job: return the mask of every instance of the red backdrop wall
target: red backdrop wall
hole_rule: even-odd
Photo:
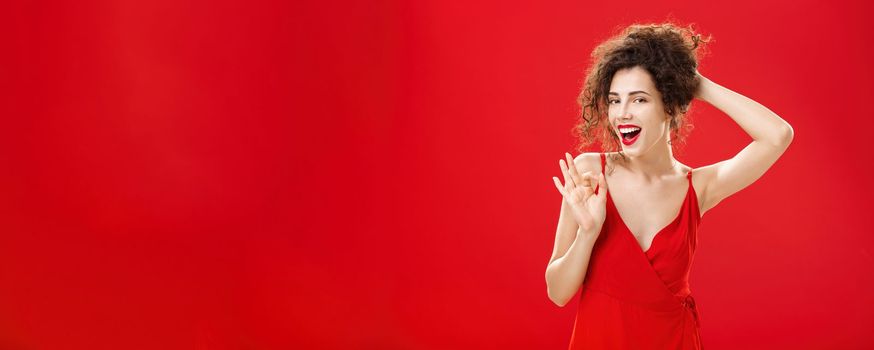
[[[691,282],[701,311],[703,341],[709,349],[861,349],[874,347],[874,267],[870,221],[871,174],[870,109],[872,86],[869,3],[802,1],[775,3],[744,0],[728,2],[566,2],[534,3],[417,1],[413,2],[11,1],[2,14],[0,175],[0,349],[488,349],[563,349],[569,341],[576,301],[561,309],[547,299],[544,271],[552,249],[560,199],[550,177],[560,174],[557,162],[574,144],[570,130],[575,120],[575,100],[592,48],[619,26],[674,18],[715,36],[700,69],[704,75],[771,108],[795,127],[795,141],[781,160],[758,182],[705,214]],[[701,102],[694,106],[695,129],[679,159],[695,167],[730,158],[751,140],[728,116]]]

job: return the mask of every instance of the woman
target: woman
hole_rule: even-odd
[[[655,25],[632,25],[594,50],[593,61],[580,97],[582,116],[579,127],[582,148],[598,141],[607,153],[583,153],[573,159],[569,153],[560,163],[564,184],[556,177],[552,178],[563,197],[553,252],[545,272],[549,298],[562,307],[582,288],[569,349],[701,349],[700,319],[687,281],[697,242],[697,229],[702,215],[724,199],[750,185],[764,174],[786,150],[793,138],[793,130],[789,124],[767,108],[700,75],[697,70],[697,50],[704,41],[690,29],[667,23]],[[686,114],[693,99],[706,101],[729,116],[754,140],[731,159],[694,169],[675,160],[672,148],[681,144],[689,128]]]

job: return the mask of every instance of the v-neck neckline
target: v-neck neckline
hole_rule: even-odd
[[[610,191],[607,192],[607,196],[608,202],[610,202],[617,217],[633,240],[643,254],[648,255],[652,250],[657,239],[663,231],[675,225],[677,221],[681,218],[684,211],[687,206],[687,202],[692,189],[690,174],[687,173],[687,179],[688,183],[685,197],[675,218],[670,222],[656,232],[651,241],[648,248],[644,251],[637,239],[637,236],[631,230],[626,223],[619,212],[610,194]]]

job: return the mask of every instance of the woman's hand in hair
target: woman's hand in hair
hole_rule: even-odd
[[[697,88],[693,95],[694,99],[705,100],[704,95],[705,92],[708,87],[709,79],[700,74],[700,73],[696,68],[696,78],[699,83]]]

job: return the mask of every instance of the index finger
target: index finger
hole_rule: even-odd
[[[570,153],[566,152],[566,156],[569,168],[570,168],[571,175],[576,177],[577,178],[581,177],[580,176],[580,175],[577,168],[576,167],[575,162]]]

